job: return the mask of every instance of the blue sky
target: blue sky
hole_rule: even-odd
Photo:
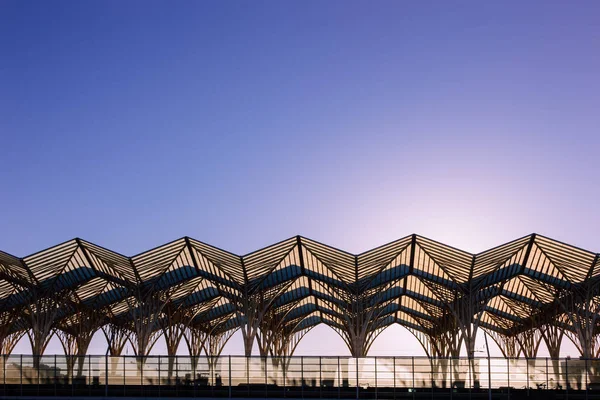
[[[4,1],[0,3],[0,140],[1,152],[0,249],[21,257],[76,236],[131,255],[186,234],[237,253],[245,253],[298,233],[356,253],[415,232],[470,251],[480,251],[534,231],[595,251],[600,251],[599,175],[600,121],[600,3],[593,1],[549,2],[410,2],[300,1],[296,2]]]

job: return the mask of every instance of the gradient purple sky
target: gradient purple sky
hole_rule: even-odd
[[[19,257],[77,236],[130,255],[185,235],[243,254],[298,233],[355,253],[415,232],[475,253],[534,231],[594,251],[600,250],[600,72],[600,3],[596,1],[414,2],[299,1],[295,2],[17,1],[0,1],[0,145],[1,151],[0,248]],[[299,347],[300,354],[348,354],[343,344],[329,328],[319,327]],[[398,327],[385,332],[374,346],[373,354],[422,354],[416,342]],[[234,338],[227,351],[241,354],[241,340]],[[99,338],[92,345],[94,352],[105,353]]]

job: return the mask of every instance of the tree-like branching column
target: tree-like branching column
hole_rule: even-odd
[[[222,325],[200,327],[194,326],[189,326],[184,330],[183,337],[188,347],[191,358],[193,371],[197,371],[199,359],[204,351],[207,362],[211,376],[212,376],[217,366],[220,356],[225,345],[237,330],[239,328],[229,329],[218,331]]]
[[[272,325],[278,323],[265,315],[270,311],[274,300],[290,286],[292,282],[285,282],[274,287],[267,291],[259,291],[241,299],[237,309],[237,316],[238,320],[242,321],[240,328],[244,342],[245,356],[251,356],[254,343],[262,328],[265,332],[260,339],[264,343],[259,343],[259,350],[263,356],[267,350],[272,339],[269,332],[268,325]]]
[[[2,352],[2,355],[7,356],[11,354],[14,349],[16,345],[21,339],[25,335],[26,331],[20,330],[21,331],[12,332],[5,336],[1,343],[0,351]]]
[[[129,341],[138,359],[138,367],[141,371],[149,353],[161,334],[161,324],[162,312],[164,308],[170,300],[171,295],[175,292],[180,285],[175,285],[163,291],[159,291],[148,288],[137,288],[134,296],[129,297],[126,301],[128,309],[127,314],[128,319],[131,321],[132,333],[129,337]],[[172,342],[178,340],[177,336],[171,336]]]
[[[396,286],[396,282],[391,282],[376,288],[369,289],[362,292],[355,290],[356,295],[350,296],[345,292],[341,290],[334,291],[335,296],[344,300],[348,303],[348,308],[342,309],[342,303],[323,302],[333,309],[340,309],[340,326],[333,326],[334,330],[344,339],[353,357],[365,357],[374,341],[383,329],[382,323],[384,323],[381,318],[389,313],[390,301],[385,299],[390,289]]]
[[[260,294],[249,298],[245,297],[241,300],[242,311],[238,313],[238,318],[243,321],[241,329],[244,345],[244,351],[246,356],[248,357],[252,355],[252,348],[260,327],[261,322],[264,314],[269,308],[269,304],[265,300],[261,292]]]
[[[20,339],[25,335],[26,331],[17,327],[16,322],[18,322],[18,317],[21,310],[18,308],[0,314],[0,350],[2,355],[10,355]]]
[[[119,365],[119,357],[122,353],[129,338],[132,333],[131,329],[123,325],[118,325],[112,322],[103,326],[102,329],[108,344],[108,352],[111,357],[111,375],[115,376]]]
[[[555,320],[554,323],[542,325],[540,329],[541,334],[549,352],[550,357],[553,359],[558,359],[560,355],[560,349],[565,330],[558,320]]]
[[[108,344],[109,355],[116,357],[120,356],[132,332],[129,328],[111,322],[101,327],[104,334]]]
[[[584,359],[598,358],[600,355],[600,344],[598,341],[598,325],[600,321],[600,286],[597,285],[585,287],[585,291],[581,292],[579,296],[571,293],[562,297],[567,316],[572,325],[574,332],[566,331],[566,335],[568,335],[575,344]]]
[[[492,338],[499,348],[505,358],[518,358],[521,353],[521,349],[518,341],[517,340],[516,336],[503,334],[495,331],[487,330],[486,329],[486,333]]]
[[[207,356],[209,367],[210,375],[214,383],[214,374],[217,369],[221,354],[225,346],[229,340],[237,330],[237,328],[229,329],[230,330],[220,331],[214,329],[210,335],[208,335],[207,339],[204,344],[205,349]]]
[[[167,350],[168,360],[168,378],[169,380],[173,377],[174,363],[178,348],[186,328],[183,320],[187,321],[182,310],[176,309],[170,304],[163,308],[163,313],[158,322],[164,338]]]
[[[542,339],[542,335],[540,329],[535,328],[523,331],[516,335],[516,339],[519,345],[521,351],[520,352],[525,358],[529,359],[536,358],[540,343],[541,343]],[[517,358],[519,355],[517,353]]]
[[[530,329],[511,335],[504,334],[494,331],[486,330],[487,334],[494,340],[506,358],[518,358],[522,356],[528,359],[535,358],[540,344],[542,340],[542,333],[540,329],[534,328],[535,329]]]
[[[165,302],[157,295],[149,291],[137,298],[131,297],[127,299],[127,304],[129,308],[128,315],[132,324],[132,333],[129,337],[133,350],[142,365],[145,363],[146,357],[160,336],[159,325],[158,321],[160,312]]]
[[[104,311],[95,309],[91,310],[84,308],[80,306],[76,314],[73,314],[59,322],[54,330],[62,345],[67,357],[67,368],[72,377],[74,362],[76,357],[78,361],[77,376],[82,376],[85,359],[89,345],[95,332],[103,325],[106,319]]]
[[[442,333],[438,332],[434,335],[430,333],[426,333],[412,328],[407,328],[411,332],[419,342],[424,350],[429,359],[432,370],[436,376],[441,376],[442,380],[442,387],[446,387],[446,383],[448,378],[450,365],[453,365],[454,382],[458,379],[460,372],[458,366],[452,359],[459,357],[462,337],[458,328],[448,331]]]
[[[66,306],[61,304],[61,300],[65,299],[64,293],[57,293],[56,297],[43,297],[39,294],[34,295],[35,299],[32,303],[27,305],[25,312],[28,315],[31,328],[26,332],[30,341],[34,358],[34,364],[35,368],[39,368],[40,358],[43,354],[53,334],[54,325],[60,313],[65,311]]]
[[[14,332],[4,335],[1,345],[0,349],[1,353],[0,362],[0,371],[2,371],[3,376],[6,377],[7,373],[7,367],[6,363],[9,355],[11,354],[13,350],[16,345],[26,333],[24,330]]]
[[[292,356],[296,348],[302,339],[314,326],[280,336],[282,340],[276,340],[273,344],[271,351],[271,356],[278,357],[288,359]]]
[[[192,366],[192,370],[196,372],[198,365],[198,361],[201,355],[204,348],[204,344],[208,337],[208,333],[200,328],[188,326],[183,333],[183,337],[188,348],[191,358]]]
[[[263,316],[258,334],[258,344],[260,355],[264,357],[269,356],[290,356],[296,346],[291,343],[297,343],[294,339],[295,336],[293,330],[298,321],[289,321],[286,316],[295,308],[291,307],[284,311],[278,311],[273,308],[269,309],[267,313]]]
[[[438,350],[438,352],[436,356],[438,365],[436,369],[435,362],[435,358],[432,362],[433,370],[441,372],[442,382],[442,387],[446,387],[448,378],[450,365],[452,365],[454,369],[450,372],[453,374],[453,381],[457,380],[460,374],[457,363],[452,361],[452,359],[458,359],[460,355],[460,349],[463,338],[458,327],[455,327],[447,331],[440,333],[435,336],[431,336],[430,339],[434,344],[433,348]]]

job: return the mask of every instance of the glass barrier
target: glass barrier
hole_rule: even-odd
[[[266,398],[330,398],[347,399],[354,398],[385,399],[430,397],[443,398],[485,398],[504,399],[528,397],[567,398],[594,398],[600,396],[600,360],[570,359],[443,358],[409,357],[254,357],[232,356],[213,357],[167,356],[91,356],[68,357],[63,355],[34,357],[30,355],[9,355],[0,358],[0,382],[3,396],[52,396],[159,397]]]

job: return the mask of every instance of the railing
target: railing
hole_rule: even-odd
[[[100,396],[197,397],[354,398],[452,398],[520,398],[524,396],[539,396],[559,398],[600,398],[600,360],[564,359],[525,359],[483,358],[431,359],[424,357],[290,357],[286,358],[266,357],[222,356],[217,358],[180,356],[117,357],[92,355],[83,357],[12,355],[1,357],[0,383],[2,396]]]

